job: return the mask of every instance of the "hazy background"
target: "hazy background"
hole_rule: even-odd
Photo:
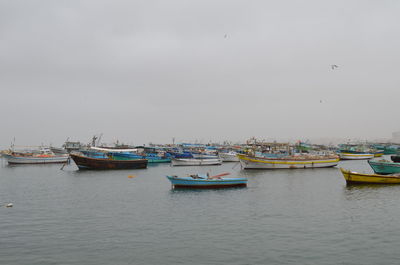
[[[111,142],[117,139],[125,143],[141,144],[151,142],[170,143],[173,136],[178,141],[203,141],[242,140],[252,137],[284,139],[308,139],[330,137],[369,139],[391,137],[391,133],[400,129],[398,121],[400,38],[400,1],[320,1],[217,1],[213,0],[125,1],[34,1],[0,0],[0,147],[8,147],[14,136],[17,144],[50,144],[61,145],[66,139],[88,141],[95,134],[103,133],[103,141]],[[332,71],[331,64],[340,66]]]

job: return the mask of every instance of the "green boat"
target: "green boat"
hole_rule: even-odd
[[[380,160],[369,160],[368,162],[371,167],[376,174],[384,175],[389,174],[391,174],[400,173],[400,163],[397,163],[382,159]]]
[[[397,145],[379,144],[375,144],[371,145],[372,148],[380,150],[383,150],[384,155],[388,155],[397,154],[400,152],[400,147]]]

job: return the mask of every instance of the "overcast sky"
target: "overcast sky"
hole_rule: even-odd
[[[67,138],[88,142],[93,135],[103,133],[104,142],[119,140],[126,143],[141,144],[150,142],[170,143],[173,136],[178,141],[201,141],[244,140],[250,137],[308,139],[326,137],[361,138],[390,138],[392,132],[400,130],[399,118],[400,80],[400,1],[352,1],[346,0],[324,1],[267,1],[200,0],[93,1],[36,1],[0,0],[0,147],[8,147],[13,138],[21,145],[55,144],[60,146]]]

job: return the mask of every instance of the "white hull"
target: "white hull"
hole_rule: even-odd
[[[214,165],[219,165],[223,162],[219,159],[179,159],[175,158],[171,160],[172,167],[173,166],[195,166]]]
[[[68,155],[63,156],[45,157],[23,157],[8,155],[4,155],[4,156],[7,160],[9,164],[39,164],[58,163],[66,163],[68,159]]]
[[[303,160],[295,159],[272,159],[256,157],[250,157],[243,155],[239,155],[240,162],[243,169],[298,169],[313,168],[317,168],[332,167],[337,165],[339,161],[339,158],[332,158],[310,159],[301,159]]]
[[[239,162],[239,158],[238,158],[236,153],[231,152],[229,153],[219,153],[219,155],[220,159],[224,162]]]
[[[371,159],[376,155],[368,153],[362,154],[343,153],[342,153],[339,154],[339,155],[342,160],[358,160]]]

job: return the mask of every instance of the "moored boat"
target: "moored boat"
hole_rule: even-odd
[[[389,175],[371,174],[360,173],[354,172],[340,168],[341,171],[345,179],[348,184],[400,184],[400,175],[396,174]]]
[[[371,159],[375,157],[374,153],[364,153],[360,152],[358,153],[340,152],[339,157],[340,155],[340,159],[345,160],[356,160]]]
[[[383,155],[383,152],[379,150],[373,149],[363,144],[342,144],[338,146],[340,146],[339,155],[342,160],[356,160],[369,159]]]
[[[239,162],[239,158],[237,157],[237,153],[233,151],[229,151],[231,152],[220,152],[219,154],[219,158],[224,162]]]
[[[174,188],[196,188],[200,189],[209,188],[219,188],[240,187],[247,187],[247,178],[223,178],[222,176],[229,174],[222,174],[212,177],[211,177],[206,174],[196,174],[194,175],[189,175],[185,177],[171,176],[166,176],[170,181]]]
[[[392,155],[391,158],[392,161],[395,162],[399,163],[400,161],[400,155]]]
[[[67,155],[56,155],[50,151],[48,150],[42,150],[38,152],[14,152],[14,151],[3,154],[4,158],[6,159],[9,164],[39,164],[60,163],[66,163],[68,160],[69,156]]]
[[[400,163],[388,161],[389,160],[368,160],[368,164],[369,164],[376,174],[383,174],[381,175],[391,174],[400,173]]]
[[[219,159],[206,159],[184,158],[172,158],[171,161],[172,166],[196,166],[215,165],[221,165],[222,163],[223,162]]]
[[[109,158],[95,158],[82,155],[75,153],[71,153],[70,156],[78,167],[80,169],[97,169],[101,170],[112,169],[142,169],[147,168],[148,159],[141,159],[121,160]]]
[[[109,153],[112,157],[118,160],[123,160],[142,159],[147,159],[148,161],[148,163],[167,163],[171,162],[171,158],[167,157],[163,157],[156,154],[147,154],[141,155],[133,153],[120,153],[116,152],[114,153]]]
[[[253,156],[241,154],[237,154],[239,160],[243,169],[293,169],[316,168],[333,167],[337,165],[339,161],[339,157],[335,155],[303,155],[295,156],[273,157],[269,157]]]
[[[210,154],[198,153],[192,153],[193,158],[198,159],[218,159],[218,157],[219,156]]]

